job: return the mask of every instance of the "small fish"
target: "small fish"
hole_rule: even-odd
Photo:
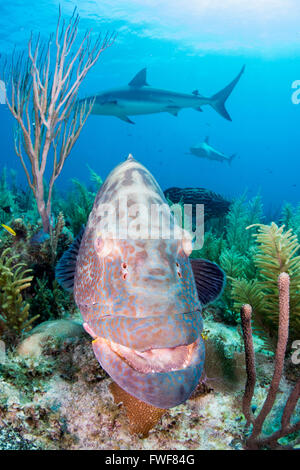
[[[4,224],[1,224],[1,225],[5,230],[11,234],[11,235],[16,236],[16,232],[10,227]]]
[[[10,214],[12,213],[12,209],[11,206],[5,206],[0,208],[2,208],[2,209],[5,213]]]
[[[231,164],[232,160],[236,157],[236,153],[230,156],[225,155],[224,153],[217,150],[212,147],[209,143],[209,137],[206,137],[205,141],[195,146],[190,148],[190,154],[194,155],[201,158],[223,162],[225,161]]]
[[[209,335],[210,331],[205,329],[204,328],[201,334],[201,335],[203,339],[204,340],[206,341],[209,337]]]
[[[37,232],[31,237],[30,242],[32,244],[41,244],[48,240],[50,236],[45,232],[42,230],[40,230]]]

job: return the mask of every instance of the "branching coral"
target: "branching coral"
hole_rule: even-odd
[[[95,193],[88,190],[86,186],[76,179],[72,179],[73,188],[69,193],[65,201],[60,201],[60,206],[65,216],[66,220],[70,226],[74,235],[76,236],[80,230],[82,226],[86,224],[87,220],[92,208],[94,199],[95,197]]]
[[[37,278],[36,281],[33,294],[30,300],[30,310],[32,314],[40,312],[40,320],[43,321],[60,318],[74,313],[76,308],[72,295],[62,290],[56,280],[51,282],[44,272],[44,276],[40,279]]]
[[[191,258],[199,258],[201,257],[205,259],[209,259],[211,261],[218,263],[222,252],[226,245],[225,240],[221,237],[219,237],[211,231],[205,232],[203,247],[199,250],[194,250],[192,253]]]
[[[18,56],[14,53],[9,64],[5,62],[3,68],[3,75],[9,85],[6,102],[10,111],[17,122],[17,130],[15,134],[15,150],[20,160],[26,175],[28,184],[32,191],[36,200],[39,213],[42,219],[44,231],[48,233],[50,229],[51,201],[53,186],[61,172],[65,162],[80,134],[93,106],[93,101],[78,102],[77,93],[81,84],[88,72],[97,62],[102,52],[114,42],[114,35],[97,36],[93,44],[90,30],[86,33],[76,49],[76,42],[78,29],[79,17],[75,10],[68,22],[62,21],[60,8],[55,35],[50,35],[48,42],[43,43],[38,35],[36,42],[31,35],[28,45],[28,55],[23,53]],[[47,196],[44,190],[44,180],[46,167],[53,153]],[[53,50],[54,49],[54,66],[52,69]],[[25,152],[29,162],[26,165]]]
[[[58,215],[57,220],[55,227],[50,226],[50,240],[51,260],[51,261],[53,265],[55,261],[57,256],[57,250],[59,239],[60,236],[65,225],[64,217],[62,212],[61,211]]]
[[[285,436],[292,435],[300,430],[300,420],[296,421],[292,420],[294,411],[300,396],[300,378],[296,383],[289,397],[286,402],[282,415],[280,429],[272,434],[267,436],[261,435],[264,423],[274,404],[279,388],[280,381],[283,371],[284,362],[288,338],[289,312],[289,293],[290,279],[288,273],[282,272],[278,278],[279,302],[279,317],[278,338],[276,350],[274,371],[268,394],[258,416],[254,417],[251,408],[251,403],[255,388],[256,378],[254,354],[253,341],[251,327],[251,316],[252,310],[250,305],[244,305],[241,310],[241,319],[244,339],[247,379],[243,401],[243,411],[247,421],[246,426],[252,425],[252,431],[246,442],[247,449],[272,448],[279,448],[283,446],[277,441]],[[293,447],[292,443],[286,447]]]
[[[33,277],[29,275],[32,270],[26,269],[25,263],[17,263],[18,257],[19,256],[11,254],[11,250],[8,248],[3,251],[0,259],[0,319],[4,323],[4,327],[7,333],[14,337],[22,333],[30,330],[32,324],[38,317],[38,315],[30,319],[29,308],[29,304],[23,299],[22,294],[23,291],[30,286]]]
[[[252,256],[254,249],[254,241],[250,232],[245,232],[246,227],[250,224],[259,222],[262,216],[262,208],[261,197],[258,195],[246,202],[245,194],[232,204],[229,212],[226,217],[225,224],[225,228],[212,225],[209,231],[205,233],[203,249],[193,252],[192,257],[203,257],[219,264],[226,274],[227,282],[222,298],[218,303],[221,307],[221,317],[227,323],[236,324],[238,316],[238,312],[235,308],[232,296],[232,291],[235,280],[244,278],[249,279],[255,278],[256,270]]]
[[[296,237],[291,230],[284,232],[284,226],[279,228],[274,222],[270,225],[258,225],[258,233],[254,235],[258,244],[257,248],[254,255],[254,262],[258,272],[258,280],[247,281],[247,280],[236,279],[233,283],[233,289],[232,294],[235,301],[235,308],[240,308],[243,303],[250,303],[253,305],[255,322],[264,326],[271,334],[276,332],[276,327],[278,323],[278,311],[279,307],[277,279],[280,272],[286,272],[291,276],[290,291],[290,303],[291,307],[290,330],[290,338],[298,339],[300,332],[300,257],[298,254],[300,247]],[[263,296],[263,302],[261,296],[261,292]]]
[[[87,166],[90,172],[90,177],[91,181],[95,184],[96,188],[97,192],[98,191],[103,183],[103,181],[100,175],[98,175],[88,164]]]

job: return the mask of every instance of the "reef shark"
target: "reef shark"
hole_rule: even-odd
[[[146,68],[144,68],[124,87],[105,91],[95,96],[86,97],[87,101],[94,100],[92,114],[103,115],[110,115],[115,116],[124,121],[133,124],[135,123],[127,116],[167,112],[177,117],[179,111],[184,108],[192,108],[198,111],[202,111],[201,105],[210,105],[224,118],[231,121],[231,118],[225,107],[225,103],[244,71],[245,67],[244,65],[236,78],[223,89],[217,93],[210,97],[205,97],[200,94],[198,90],[194,90],[191,94],[179,93],[150,87],[147,82],[146,73]]]
[[[184,402],[197,386],[203,370],[205,350],[201,333],[203,325],[201,314],[202,307],[219,296],[224,286],[225,274],[215,263],[200,259],[189,259],[192,249],[191,241],[186,232],[176,221],[158,184],[150,172],[130,155],[126,161],[116,167],[109,175],[98,192],[86,226],[70,248],[63,256],[56,267],[56,276],[63,288],[73,289],[75,301],[84,319],[84,328],[91,336],[94,353],[101,365],[118,385],[129,394],[150,405],[163,409],[172,407]],[[180,237],[164,236],[153,238],[149,235],[149,220],[146,216],[153,206],[162,208],[161,218],[150,220],[154,228],[159,221],[171,221],[171,225]],[[128,222],[138,228],[139,237],[135,238],[124,230]],[[104,223],[104,212],[110,210],[109,220],[112,225],[111,230]]]
[[[201,158],[205,158],[210,160],[214,160],[223,162],[225,161],[231,164],[232,160],[235,158],[236,154],[232,154],[231,156],[228,156],[212,147],[209,143],[209,137],[206,137],[204,142],[201,143],[195,146],[190,148],[190,152],[187,152],[187,154],[191,154]]]

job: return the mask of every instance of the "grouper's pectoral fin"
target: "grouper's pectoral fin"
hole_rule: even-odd
[[[110,386],[110,391],[114,398],[115,403],[119,403],[122,402],[126,410],[126,412],[130,425],[130,429],[131,433],[136,434],[140,434],[144,437],[147,437],[149,432],[157,423],[162,416],[167,410],[160,408],[155,407],[144,402],[134,397],[125,391],[114,382]]]
[[[225,274],[218,265],[214,263],[207,260],[201,259],[190,259],[200,302],[204,305],[204,306],[217,299],[217,298],[222,292],[224,288],[226,280]]]
[[[82,226],[81,230],[67,251],[63,255],[60,259],[56,266],[55,271],[55,277],[57,281],[65,290],[72,291],[74,284],[74,278],[76,266],[77,258],[82,238],[85,230],[85,226]]]
[[[129,117],[125,115],[117,115],[118,118],[126,122],[131,124],[135,124],[135,122],[129,119]]]

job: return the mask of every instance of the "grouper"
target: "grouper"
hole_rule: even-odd
[[[96,197],[87,224],[67,252],[63,255],[56,268],[56,277],[63,287],[73,291],[76,303],[82,315],[85,329],[93,338],[92,345],[96,358],[116,384],[129,394],[152,406],[165,409],[173,407],[187,400],[197,386],[203,370],[205,351],[202,335],[203,321],[201,315],[202,307],[217,298],[224,287],[225,277],[223,271],[214,263],[200,259],[190,259],[192,248],[192,238],[178,223],[167,203],[163,193],[155,179],[145,167],[130,156],[111,172],[101,187]],[[148,217],[154,212],[153,207],[160,208],[160,216]],[[165,228],[169,225],[171,229],[167,237]]]

